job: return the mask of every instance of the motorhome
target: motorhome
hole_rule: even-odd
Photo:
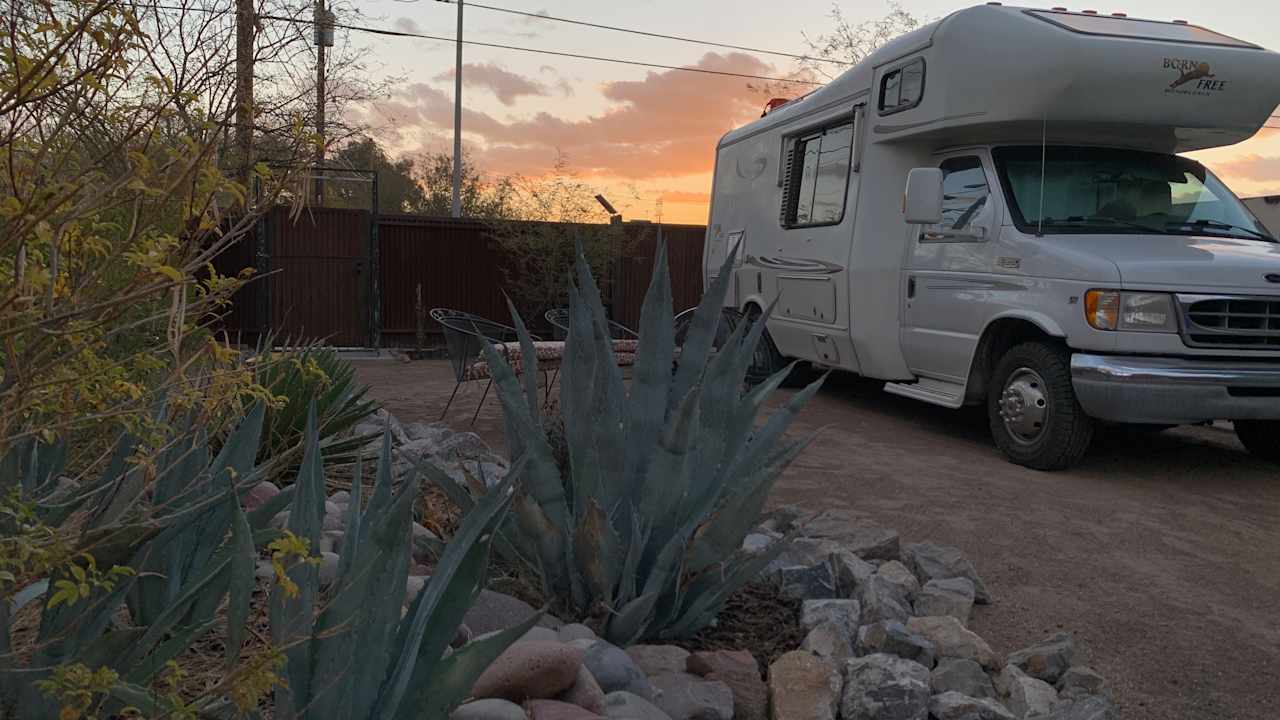
[[[1082,458],[1093,436],[1121,422],[1156,428],[1229,419],[1243,444],[1255,454],[1280,460],[1280,245],[1212,171],[1181,153],[1240,142],[1259,132],[1280,103],[1280,54],[1182,20],[1160,21],[1087,11],[1020,8],[991,4],[961,10],[890,42],[834,80],[805,97],[771,107],[761,119],[727,133],[717,147],[703,281],[715,282],[729,253],[736,249],[728,295],[734,308],[751,316],[773,306],[752,374],[760,376],[796,359],[885,381],[884,390],[944,407],[984,404],[995,443],[1013,462],[1040,469],[1063,468]]]

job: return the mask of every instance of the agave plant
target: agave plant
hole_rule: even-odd
[[[272,592],[270,614],[273,644],[285,650],[284,684],[275,693],[274,717],[283,720],[443,718],[466,697],[479,674],[539,619],[537,614],[512,628],[471,642],[449,653],[449,645],[485,578],[492,539],[515,494],[510,480],[496,487],[469,512],[440,558],[431,577],[401,618],[410,564],[412,510],[418,487],[415,472],[400,480],[399,487],[393,487],[390,431],[385,434],[373,492],[362,512],[361,468],[356,467],[337,578],[323,599],[317,569],[310,563],[295,564],[287,573],[298,592],[291,597],[278,582]],[[314,548],[319,542],[324,513],[325,489],[319,441],[314,415],[308,425],[304,455],[287,528]]]
[[[766,497],[781,471],[812,438],[786,439],[783,434],[799,409],[819,389],[821,379],[802,390],[758,428],[754,423],[761,406],[789,373],[790,367],[744,394],[743,381],[768,313],[755,323],[740,322],[723,346],[713,347],[734,257],[727,258],[718,279],[701,300],[678,355],[674,346],[671,290],[664,245],[660,245],[642,311],[639,345],[629,390],[616,361],[598,288],[579,252],[576,283],[570,290],[570,328],[563,361],[560,405],[570,460],[568,476],[562,479],[547,441],[536,384],[536,353],[518,313],[511,311],[522,342],[523,383],[497,352],[487,349],[504,409],[507,441],[514,457],[523,457],[522,490],[515,498],[509,549],[530,561],[555,609],[566,616],[595,618],[605,638],[617,644],[687,636],[712,623],[728,596],[759,573],[785,546],[780,542],[764,553],[750,554],[741,549],[743,538],[757,522]]]

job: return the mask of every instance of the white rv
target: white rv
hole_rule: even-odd
[[[985,403],[995,443],[1014,462],[1041,469],[1063,468],[1082,457],[1100,421],[1162,426],[1231,419],[1242,442],[1256,454],[1280,460],[1280,245],[1212,172],[1177,153],[1239,142],[1255,134],[1280,104],[1280,54],[1182,21],[1163,22],[1085,12],[1015,8],[992,4],[962,10],[891,42],[832,82],[726,135],[719,143],[705,251],[705,282],[713,282],[730,248],[739,248],[728,295],[735,308],[753,315],[777,301],[753,371],[764,374],[791,358],[884,380],[886,391],[949,407]]]

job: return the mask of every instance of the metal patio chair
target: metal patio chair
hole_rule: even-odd
[[[610,337],[614,342],[614,351],[620,366],[633,364],[636,350],[638,346],[639,334],[630,328],[615,321],[609,320],[608,325]],[[569,310],[565,308],[555,308],[547,311],[544,315],[545,320],[553,328],[553,336],[558,340],[566,340],[569,332]],[[558,366],[552,373],[549,387],[554,384],[558,376]]]
[[[499,352],[518,375],[524,372],[524,362],[520,355],[517,332],[514,328],[465,312],[443,308],[436,308],[430,311],[430,316],[443,328],[447,351],[455,376],[455,387],[441,415],[441,420],[445,417],[462,384],[473,381],[486,380],[486,386],[471,422],[473,426],[494,381],[483,352],[484,345],[489,345]],[[544,366],[542,371],[548,394],[551,386],[547,382],[547,372]],[[542,341],[538,337],[530,335],[533,340]]]

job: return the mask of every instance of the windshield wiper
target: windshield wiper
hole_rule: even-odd
[[[1192,227],[1201,230],[1208,229],[1231,230],[1238,230],[1248,233],[1258,239],[1275,243],[1280,241],[1265,233],[1254,229],[1225,222],[1205,219],[1190,221],[1169,221],[1165,227]]]
[[[1143,230],[1152,233],[1159,233],[1160,229],[1149,225],[1107,216],[1080,216],[1076,215],[1061,219],[1051,218],[1043,218],[1043,225],[1094,224],[1109,224]]]

